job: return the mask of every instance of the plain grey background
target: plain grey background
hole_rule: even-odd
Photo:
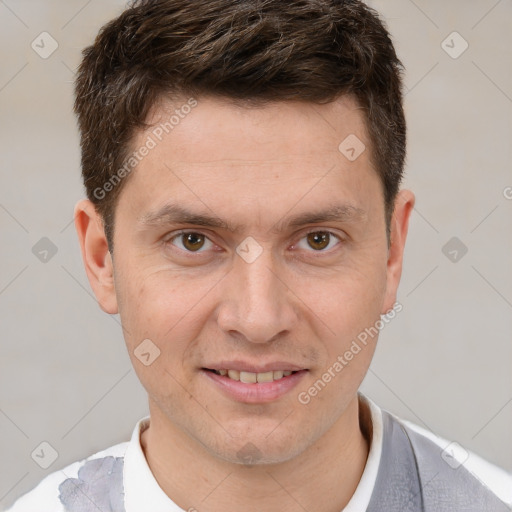
[[[381,333],[376,354],[362,389],[379,405],[481,455],[506,469],[512,471],[512,266],[512,175],[511,171],[512,103],[512,2],[508,0],[381,0],[368,2],[383,14],[407,71],[405,106],[410,131],[405,185],[417,194],[417,204],[412,218],[399,297],[404,309]],[[0,507],[6,507],[51,472],[103,448],[128,439],[137,420],[147,414],[146,396],[134,373],[125,348],[118,316],[111,317],[100,310],[87,281],[73,224],[73,205],[84,195],[80,176],[78,132],[72,111],[74,74],[82,48],[91,43],[101,25],[122,11],[125,2],[110,0],[0,0],[0,143],[1,147],[0,206],[1,244],[0,287],[2,346],[0,365]],[[30,455],[43,442],[48,442],[59,455],[50,467],[42,470]],[[39,251],[50,246],[55,248],[43,256]],[[59,46],[48,56],[53,44]]]

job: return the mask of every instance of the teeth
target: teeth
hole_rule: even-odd
[[[236,381],[240,381],[244,383],[257,383],[272,382],[288,376],[292,374],[292,371],[286,371],[280,370],[264,372],[260,373],[256,373],[234,370],[215,370],[216,373],[223,376],[227,376],[231,379]]]
[[[240,372],[236,370],[228,370],[228,376],[233,380],[239,381],[240,379]]]
[[[247,372],[241,371],[240,374],[240,381],[246,383],[256,383],[257,381],[257,376],[258,374]]]
[[[274,379],[274,373],[273,371],[269,371],[269,372],[260,373],[256,374],[257,380],[257,382],[272,382]]]

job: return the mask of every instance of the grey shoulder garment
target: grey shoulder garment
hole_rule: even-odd
[[[441,458],[442,449],[438,445],[399,422],[386,411],[382,411],[384,431],[382,453],[376,482],[367,512],[488,512],[510,512],[511,508],[502,501],[462,465],[454,469]]]

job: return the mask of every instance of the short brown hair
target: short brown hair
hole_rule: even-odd
[[[117,18],[103,26],[92,45],[84,49],[75,84],[75,107],[81,136],[82,174],[88,198],[92,201],[103,220],[107,240],[112,253],[115,204],[126,178],[106,189],[104,185],[113,179],[129,154],[130,144],[137,129],[145,128],[149,111],[161,97],[213,95],[255,105],[271,101],[299,100],[326,104],[343,94],[353,94],[363,109],[369,136],[371,159],[382,181],[388,230],[395,198],[402,178],[406,143],[406,127],[402,103],[402,65],[397,56],[388,32],[375,11],[358,0],[137,0]]]

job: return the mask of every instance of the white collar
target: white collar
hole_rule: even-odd
[[[382,411],[375,403],[365,396],[359,393],[360,400],[365,401],[370,409],[373,432],[372,435],[372,440],[366,464],[360,481],[351,499],[342,512],[359,512],[367,510],[375,485],[381,458],[383,441],[383,430]]]
[[[140,435],[149,425],[150,417],[146,416],[137,422],[124,458],[123,478],[124,482],[125,502],[125,512],[138,512],[149,509],[153,512],[182,512],[182,510],[165,494],[152,473],[147,462],[140,443]]]
[[[133,431],[131,439],[125,453],[123,473],[125,496],[125,512],[138,512],[150,508],[152,512],[183,512],[164,492],[151,472],[140,443],[140,435],[149,425],[150,417],[147,416],[138,421]],[[367,403],[370,409],[373,430],[371,446],[363,474],[354,494],[349,502],[342,512],[360,512],[368,507],[376,480],[382,452],[383,433],[382,412],[376,404],[359,392],[359,397]]]

